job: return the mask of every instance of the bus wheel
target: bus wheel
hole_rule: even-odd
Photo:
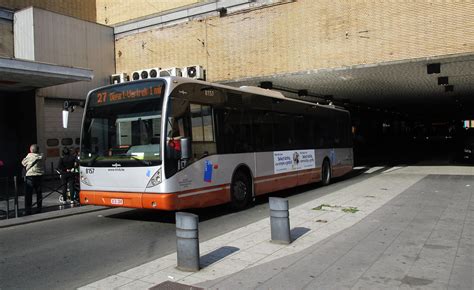
[[[252,189],[250,177],[242,171],[237,171],[234,176],[231,186],[230,191],[231,189],[231,207],[236,210],[240,210],[246,208],[250,203],[252,199]]]
[[[323,185],[327,185],[330,184],[331,180],[331,171],[330,162],[326,159],[325,159],[322,166],[322,172],[321,181]]]

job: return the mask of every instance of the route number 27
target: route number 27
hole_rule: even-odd
[[[105,103],[107,100],[107,93],[105,92],[103,93],[98,93],[97,96],[97,102],[98,104]]]

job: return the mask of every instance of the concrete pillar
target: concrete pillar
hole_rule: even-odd
[[[178,212],[176,214],[176,224],[177,246],[177,269],[185,271],[199,271],[200,267],[200,261],[198,228],[198,224],[199,220],[197,215],[192,214],[188,213]]]
[[[290,229],[289,218],[289,207],[288,200],[284,198],[270,197],[269,200],[270,211],[271,233],[271,241],[275,243],[287,244],[291,243]]]

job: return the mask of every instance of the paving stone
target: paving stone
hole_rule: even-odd
[[[151,283],[155,285],[161,283],[165,281],[176,281],[192,274],[192,272],[186,272],[178,270],[173,267],[171,268],[167,268],[163,270],[147,276],[140,278],[139,280],[146,282]]]
[[[384,290],[388,289],[392,290],[399,289],[401,282],[385,276],[384,275],[380,275],[380,276],[361,277],[351,289],[358,289],[362,290],[371,289],[384,289]]]
[[[457,250],[454,263],[457,267],[462,265],[466,266],[470,266],[474,265],[474,247],[471,243],[471,245],[461,245]]]
[[[452,269],[452,265],[445,265],[447,264],[440,265],[421,263],[415,263],[410,269],[407,274],[407,275],[411,277],[415,277],[432,281],[431,283],[437,282],[438,283],[443,283],[448,284],[450,274]]]
[[[134,281],[133,279],[122,277],[115,275],[114,275],[104,279],[91,284],[86,286],[94,287],[100,289],[114,289]]]
[[[450,289],[474,289],[474,265],[471,263],[470,265],[454,266],[451,273],[449,280],[448,287]]]
[[[120,273],[119,276],[132,279],[139,279],[146,276],[153,274],[161,270],[169,267],[173,265],[176,265],[176,261],[164,260],[165,261],[162,260],[158,261],[153,261],[140,266],[136,267],[124,272]]]
[[[399,287],[399,289],[407,290],[417,289],[424,290],[422,289],[433,290],[446,290],[448,286],[446,283],[442,283],[436,282],[429,280],[415,277],[407,276],[407,278],[403,281],[406,283],[402,283]]]
[[[136,280],[129,283],[114,289],[121,290],[136,290],[147,289],[152,287],[155,286],[153,283],[146,282],[138,280]]]

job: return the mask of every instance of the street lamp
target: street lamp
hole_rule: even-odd
[[[63,121],[63,128],[67,129],[68,125],[68,122],[69,112],[74,112],[74,111],[77,106],[84,107],[84,102],[82,101],[65,101],[63,105],[62,117]]]

